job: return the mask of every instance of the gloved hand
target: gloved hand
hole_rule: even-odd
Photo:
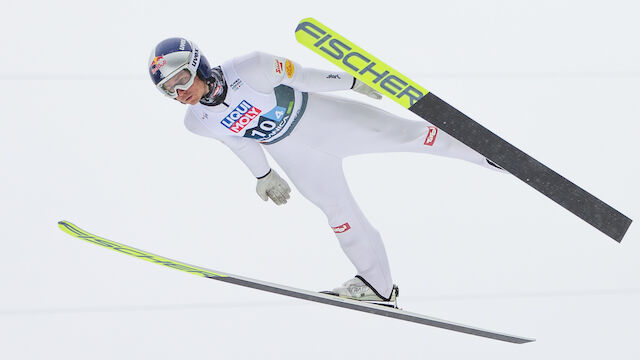
[[[355,78],[355,82],[352,88],[353,91],[363,94],[374,99],[378,100],[382,99],[382,95],[377,91],[363,82]]]
[[[271,169],[267,175],[258,179],[256,190],[258,194],[264,201],[268,201],[269,197],[277,205],[287,204],[287,199],[290,198],[289,194],[291,190],[289,186],[285,180],[281,178],[275,170]]]

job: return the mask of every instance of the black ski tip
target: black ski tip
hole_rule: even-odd
[[[525,338],[521,338],[521,340],[517,342],[514,342],[518,344],[523,344],[533,342],[537,341],[535,340],[537,339]]]

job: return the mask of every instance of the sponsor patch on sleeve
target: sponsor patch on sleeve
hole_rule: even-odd
[[[293,62],[287,59],[285,63],[285,71],[287,75],[288,78],[292,78],[295,70]]]
[[[280,60],[276,59],[275,60],[275,72],[278,74],[282,74],[283,68],[283,64]]]

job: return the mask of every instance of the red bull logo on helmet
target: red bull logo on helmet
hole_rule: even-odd
[[[239,132],[247,126],[252,120],[260,115],[262,111],[248,103],[247,101],[243,100],[234,110],[221,121],[222,126],[223,125],[235,133]]]
[[[157,56],[152,60],[151,67],[151,73],[154,74],[162,67],[167,63],[163,56]]]

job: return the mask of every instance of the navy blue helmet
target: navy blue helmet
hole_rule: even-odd
[[[200,51],[196,44],[184,38],[168,38],[157,44],[152,51],[149,60],[149,75],[159,91],[172,98],[177,98],[177,89],[184,90],[189,88],[193,83],[195,76],[199,76],[203,80],[212,77],[212,72],[209,63],[206,58]]]

